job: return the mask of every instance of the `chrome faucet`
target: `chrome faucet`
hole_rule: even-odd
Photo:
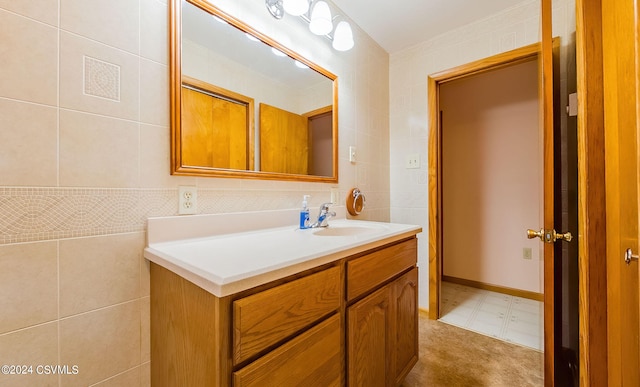
[[[336,212],[329,211],[329,206],[334,203],[329,202],[327,203],[323,203],[320,207],[319,213],[317,221],[310,226],[312,228],[325,227],[329,227],[328,219],[336,216]]]

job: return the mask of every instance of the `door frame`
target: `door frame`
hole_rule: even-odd
[[[541,46],[537,43],[530,45],[433,74],[428,77],[428,99],[430,115],[429,122],[428,154],[429,226],[429,319],[439,319],[440,311],[440,288],[442,273],[442,248],[443,244],[442,235],[443,223],[442,212],[442,129],[440,124],[441,118],[439,114],[439,94],[440,86],[447,82],[533,60],[539,56]]]
[[[430,132],[428,141],[429,206],[429,319],[436,319],[440,317],[440,290],[442,274],[443,219],[442,196],[442,131],[439,104],[439,90],[441,85],[447,82],[537,59],[542,67],[542,46],[539,42],[530,45],[433,74],[428,77],[428,96],[430,116],[429,121]],[[545,381],[554,381],[555,344],[554,329],[547,329],[555,326],[554,315],[554,301],[553,260],[546,260],[547,251],[545,250],[544,274],[545,322],[544,345],[545,349],[544,362]],[[545,149],[544,163],[550,163],[553,170],[553,160],[545,160],[553,156],[553,150],[548,154]],[[545,211],[550,210],[553,216],[553,205],[541,209],[541,214]],[[554,50],[559,46],[559,38],[554,38],[553,42]],[[545,243],[544,249],[551,249],[552,254],[554,246]],[[550,199],[545,196],[545,203],[553,199],[553,190],[549,190],[552,195]],[[544,229],[552,229],[553,225],[545,225]],[[544,183],[553,187],[553,177],[550,182]],[[543,99],[539,102],[543,106]]]

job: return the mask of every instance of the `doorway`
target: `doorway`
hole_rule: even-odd
[[[543,259],[539,241],[527,239],[525,229],[539,223],[542,211],[542,145],[539,122],[538,57],[533,55],[526,61],[442,83],[439,88],[440,123],[442,130],[442,222],[443,236],[442,255],[441,320],[483,334],[538,350],[542,350]]]
[[[429,112],[439,112],[439,94],[441,85],[469,76],[486,73],[541,58],[544,77],[538,78],[544,80],[543,91],[540,95],[541,119],[544,124],[539,136],[543,147],[542,191],[543,207],[539,217],[540,221],[532,224],[544,224],[544,229],[539,232],[530,230],[529,237],[538,236],[545,241],[542,268],[536,270],[542,273],[544,300],[544,316],[545,380],[550,383],[564,381],[563,385],[572,385],[577,375],[577,353],[565,355],[563,349],[566,331],[562,329],[566,294],[576,297],[569,302],[577,304],[577,288],[567,292],[562,274],[562,257],[566,244],[561,241],[570,239],[569,234],[557,233],[553,229],[556,224],[565,226],[562,207],[565,203],[560,194],[572,196],[570,200],[576,208],[571,211],[577,214],[577,191],[564,192],[560,184],[566,181],[560,168],[562,157],[560,145],[567,145],[566,138],[561,137],[560,124],[559,99],[558,64],[559,39],[553,39],[553,50],[541,54],[540,45],[536,44],[481,60],[429,76]],[[443,132],[442,121],[447,119],[432,113],[430,125],[429,152],[429,311],[431,320],[440,317],[440,294],[443,271],[443,257],[445,242],[443,235],[443,224],[446,217],[443,196],[443,167]],[[497,226],[491,235],[500,237],[504,227]],[[519,175],[539,179],[527,170],[522,170]],[[466,235],[459,235],[458,244],[467,243]],[[571,168],[577,168],[577,162],[573,159]],[[519,238],[526,232],[526,228],[522,228]],[[550,107],[555,103],[555,115]],[[572,229],[572,235],[577,236],[576,230]],[[539,200],[534,207],[540,208]],[[577,316],[570,317],[577,322]],[[571,274],[577,278],[578,272]],[[577,324],[573,328],[577,334]],[[526,255],[523,248],[521,255]],[[548,65],[554,70],[547,69]]]

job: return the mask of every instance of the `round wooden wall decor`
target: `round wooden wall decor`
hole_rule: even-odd
[[[364,194],[357,188],[353,188],[347,196],[346,201],[346,206],[348,211],[350,215],[355,216],[359,215],[365,207],[365,202],[366,200]]]

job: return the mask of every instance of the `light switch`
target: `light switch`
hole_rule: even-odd
[[[349,160],[351,163],[355,163],[356,161],[356,147],[354,146],[349,146]]]

